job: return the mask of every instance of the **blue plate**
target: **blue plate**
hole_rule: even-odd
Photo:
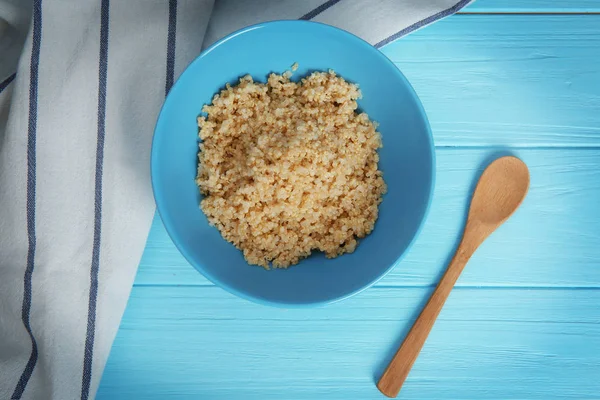
[[[376,49],[350,33],[326,25],[302,21],[278,21],[248,27],[232,34],[210,47],[191,63],[172,88],[164,104],[156,125],[151,156],[152,183],[157,207],[165,227],[178,249],[193,266],[211,281],[238,296],[264,304],[287,307],[317,305],[346,298],[372,285],[390,271],[408,249],[420,230],[430,204],[434,183],[434,148],[429,126],[424,110],[413,89],[395,65]],[[313,71],[332,69],[347,80],[359,84],[363,95],[358,106],[378,123],[384,146],[380,151],[380,166],[389,189],[380,207],[379,218],[373,232],[360,242],[355,252],[330,260],[317,253],[286,270],[266,270],[246,263],[241,252],[223,239],[215,227],[210,227],[205,216],[199,208],[200,196],[195,180],[197,168],[198,130],[196,120],[204,103],[210,103],[213,95],[221,90],[227,82],[235,84],[245,73],[264,83],[269,72],[283,73],[296,61],[300,66],[293,76],[297,79]]]

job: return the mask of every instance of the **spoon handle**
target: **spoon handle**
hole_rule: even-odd
[[[421,350],[447,298],[469,259],[477,247],[465,235],[447,269],[430,298],[383,374],[377,385],[378,389],[386,396],[392,398],[397,396]]]

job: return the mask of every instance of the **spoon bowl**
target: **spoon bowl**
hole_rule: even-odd
[[[491,163],[485,170],[481,176],[474,193],[468,217],[470,221],[478,221],[482,223],[498,226],[510,217],[523,201],[528,190],[530,180],[528,168],[520,159],[510,156],[506,156],[498,159]]]

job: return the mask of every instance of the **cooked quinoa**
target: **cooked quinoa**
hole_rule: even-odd
[[[249,76],[242,77],[236,86],[229,85],[214,97],[211,105],[205,105],[202,110],[207,116],[198,117],[201,138],[197,182],[204,197],[200,205],[211,225],[216,226],[224,238],[242,251],[248,263],[266,267],[287,267],[295,264],[315,250],[322,251],[330,258],[355,251],[358,238],[363,238],[373,230],[386,186],[378,166],[378,148],[382,147],[381,136],[367,114],[357,112],[357,100],[361,95],[358,86],[347,82],[331,71],[316,72],[296,83],[290,81],[291,72],[270,75],[266,84],[256,82]]]

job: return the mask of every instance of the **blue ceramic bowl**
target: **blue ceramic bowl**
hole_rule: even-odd
[[[342,30],[321,24],[301,21],[279,21],[252,26],[231,34],[208,49],[192,62],[172,88],[164,104],[156,125],[151,156],[152,183],[158,210],[168,233],[185,258],[209,280],[238,296],[264,304],[287,307],[317,305],[346,298],[372,285],[390,271],[408,249],[422,226],[431,200],[434,183],[434,151],[431,133],[423,107],[405,77],[384,55],[364,41]],[[380,208],[379,218],[372,233],[360,241],[356,251],[334,259],[327,259],[321,254],[315,254],[288,269],[265,270],[261,267],[248,265],[239,250],[223,239],[217,229],[209,225],[199,206],[201,197],[195,182],[197,169],[198,131],[196,120],[203,104],[210,103],[212,98],[228,82],[234,85],[242,75],[249,74],[256,80],[265,81],[268,73],[287,71],[295,61],[300,65],[293,79],[303,77],[312,71],[332,69],[347,80],[359,84],[363,97],[358,106],[378,123],[384,146],[380,151],[380,164],[388,189]]]

